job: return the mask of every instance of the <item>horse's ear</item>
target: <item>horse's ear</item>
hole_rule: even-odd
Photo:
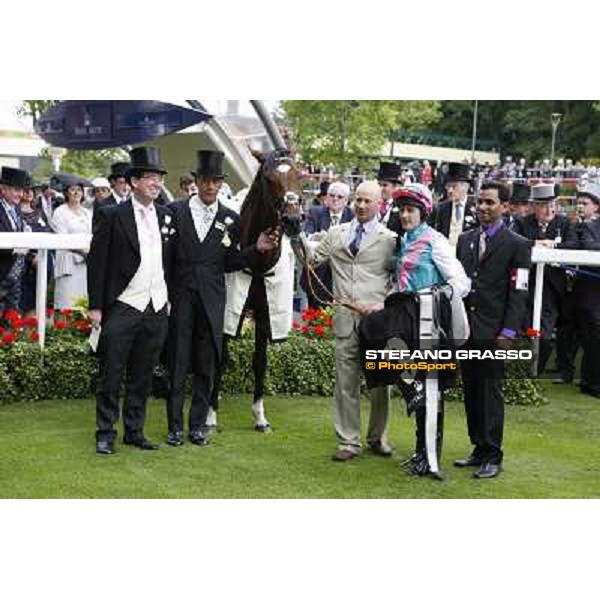
[[[264,155],[261,151],[256,149],[249,146],[248,145],[248,149],[250,153],[254,156],[261,165],[264,163],[265,159]]]

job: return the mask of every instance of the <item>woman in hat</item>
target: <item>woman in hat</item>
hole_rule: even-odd
[[[396,191],[393,197],[400,210],[400,219],[404,233],[399,240],[394,260],[393,289],[386,299],[384,309],[363,318],[360,327],[364,348],[388,348],[391,338],[402,340],[414,349],[419,349],[425,339],[435,339],[438,334],[432,327],[433,314],[440,309],[438,303],[446,302],[445,307],[453,327],[452,338],[458,342],[469,337],[465,327],[466,316],[461,298],[467,295],[470,289],[470,282],[447,239],[427,224],[427,219],[433,208],[433,198],[430,190],[422,184],[410,184]],[[440,411],[435,417],[437,421],[437,447],[435,451],[435,463],[440,454],[443,425],[439,390],[418,377],[410,381],[405,376],[397,378],[397,372],[365,370],[368,387],[390,383],[384,380],[390,373],[406,399],[409,413],[416,412],[416,452],[407,463],[412,474],[421,476],[430,473],[440,475],[436,464],[430,464],[432,450],[427,451],[425,432],[428,413]],[[440,327],[450,333],[450,323],[443,321]],[[444,298],[450,298],[450,304],[437,294],[437,290],[444,290]],[[456,326],[460,323],[463,327],[462,331]]]
[[[25,318],[35,316],[36,303],[37,269],[38,262],[37,251],[33,250],[26,255],[25,259],[24,270],[21,281],[21,294],[19,307]],[[47,233],[52,231],[49,226],[48,221],[39,203],[35,207],[33,203],[34,197],[34,192],[33,187],[25,187],[21,198],[20,209],[24,231]],[[48,252],[47,275],[48,279],[52,279],[54,259],[54,251]]]
[[[78,299],[87,297],[87,277],[86,258],[85,253],[78,251],[56,250],[54,305],[56,309],[66,309],[75,307]],[[65,197],[65,202],[54,211],[51,224],[54,231],[59,234],[92,234],[92,212],[83,207],[84,186],[91,185],[86,180],[70,175],[65,174],[62,178]]]

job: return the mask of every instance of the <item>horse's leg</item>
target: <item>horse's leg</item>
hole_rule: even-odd
[[[270,330],[269,313],[264,282],[263,278],[256,277],[253,283],[252,305],[255,317],[255,343],[252,361],[252,365],[254,377],[254,394],[252,408],[255,421],[255,429],[260,432],[265,433],[271,432],[271,427],[265,416],[263,398],[267,364],[267,351],[270,338]]]

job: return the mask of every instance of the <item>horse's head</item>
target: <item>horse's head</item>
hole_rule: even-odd
[[[272,205],[277,213],[280,222],[286,202],[291,201],[299,201],[301,194],[301,190],[297,168],[290,152],[286,149],[277,149],[265,155],[257,150],[251,150],[252,155],[257,159],[260,165],[257,177],[262,188],[263,198]]]
[[[299,202],[301,197],[301,189],[299,181],[299,174],[290,152],[285,149],[277,149],[266,154],[254,150],[250,150],[252,154],[259,162],[259,168],[248,194],[241,209],[241,242],[242,248],[255,243],[262,231],[277,228],[281,231],[281,223],[285,207],[287,202]],[[265,255],[265,264],[273,265],[279,258],[280,249]]]

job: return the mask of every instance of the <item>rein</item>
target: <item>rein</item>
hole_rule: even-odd
[[[307,282],[312,295],[316,298],[318,302],[326,306],[334,308],[337,306],[342,306],[360,315],[363,314],[358,304],[350,299],[334,295],[321,280],[308,260],[305,247],[301,244],[297,244],[297,254],[300,261],[307,273]],[[331,299],[326,301],[316,293],[313,284],[313,279]]]

